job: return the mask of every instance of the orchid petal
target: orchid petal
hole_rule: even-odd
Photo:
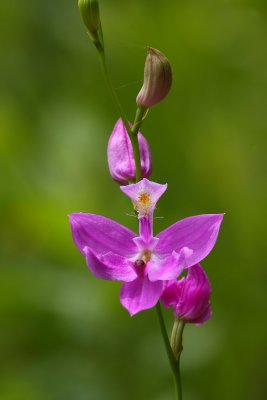
[[[133,202],[140,217],[151,215],[155,208],[157,202],[162,195],[167,189],[167,184],[164,185],[152,182],[144,178],[137,183],[126,186],[121,186],[120,188]]]
[[[120,296],[120,300],[122,305],[127,309],[131,316],[143,310],[148,309],[154,307],[157,303],[162,293],[163,289],[163,282],[159,281],[155,282],[150,282],[147,277],[142,278],[138,278],[133,281],[128,283],[124,283],[121,289]]]
[[[182,273],[184,268],[182,263],[179,262],[181,258],[180,254],[173,251],[171,255],[166,257],[162,259],[156,258],[150,261],[147,266],[148,276],[151,281],[164,280],[170,280],[175,279]]]
[[[140,251],[145,249],[150,251],[154,251],[155,247],[156,247],[159,240],[159,239],[155,237],[151,237],[149,241],[139,236],[140,237],[135,237],[133,240],[136,245],[137,249]]]
[[[183,264],[184,268],[187,268],[198,263],[208,255],[214,246],[216,242],[222,220],[224,215],[222,214],[205,214],[187,218],[179,221],[157,235],[159,241],[156,250],[159,255],[170,254],[175,250],[178,254],[182,248],[187,248],[191,251],[184,253],[184,259]]]
[[[206,309],[204,313],[196,318],[197,319],[193,319],[189,322],[194,323],[197,325],[201,325],[205,322],[206,322],[211,318],[212,314],[212,310],[210,304],[208,304]]]
[[[195,265],[189,269],[188,274],[184,280],[182,290],[182,294],[179,302],[176,307],[175,312],[184,318],[188,321],[194,323],[201,324],[207,320],[207,317],[211,315],[210,307],[210,303],[211,287],[207,276],[203,270],[200,265]]]
[[[179,281],[175,280],[170,280],[165,282],[164,290],[162,296],[161,295],[161,300],[165,308],[176,307],[180,300],[181,296],[184,278],[181,278]]]
[[[134,280],[138,277],[131,263],[125,258],[111,252],[104,255],[96,255],[89,247],[85,247],[84,251],[86,258],[86,262],[92,274],[99,278],[106,280],[129,282]]]
[[[132,239],[137,236],[136,234],[114,221],[105,217],[99,215],[82,213],[77,213],[73,214],[70,214],[70,223],[74,242],[81,253],[85,256],[84,249],[85,247],[89,247],[93,249],[96,254],[104,254],[110,251],[119,255],[126,257],[133,255],[136,250],[136,246]]]

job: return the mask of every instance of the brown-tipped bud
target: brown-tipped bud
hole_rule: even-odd
[[[144,74],[144,80],[143,85],[141,89],[136,98],[136,102],[139,107],[148,108],[158,103],[164,99],[167,95],[171,87],[172,81],[172,72],[170,63],[163,53],[156,49],[150,47],[149,46],[145,63]]]
[[[78,5],[80,12],[82,18],[84,23],[87,28],[93,39],[98,39],[98,31],[100,27],[99,5],[97,0],[78,0]]]

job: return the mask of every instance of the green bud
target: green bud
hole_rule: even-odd
[[[172,81],[172,72],[170,63],[166,56],[158,50],[153,48],[148,48],[144,71],[144,80],[143,85],[140,91],[137,96],[136,101],[138,106],[146,109],[158,103],[164,99],[167,95],[171,87]]]
[[[99,5],[97,0],[78,0],[78,5],[80,12],[81,16],[86,27],[93,40],[98,41],[100,41],[99,36],[99,31],[101,28],[101,24],[99,12]]]

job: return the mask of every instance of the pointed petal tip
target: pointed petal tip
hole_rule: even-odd
[[[220,214],[215,214],[213,215],[217,216],[217,222],[220,226],[224,218],[225,214],[226,213],[218,213]]]
[[[76,217],[80,217],[84,215],[90,215],[90,214],[82,212],[73,212],[75,213],[71,213],[67,215],[69,218],[70,219],[75,219]]]
[[[77,213],[72,213],[68,214],[69,221],[71,226],[78,225],[81,223],[83,223],[83,218],[86,218],[91,217],[89,216],[94,214],[89,214],[81,212],[75,212]]]
[[[150,180],[146,178],[143,178],[140,182],[142,181],[145,185],[152,185],[150,184],[158,185],[158,186],[163,188],[161,189],[165,189],[166,190],[168,185],[167,183],[163,184],[160,184],[156,182]]]
[[[133,317],[138,314],[138,311],[132,312],[128,310],[127,310],[131,318],[132,317]]]
[[[68,218],[70,222],[71,223],[75,221],[75,217],[77,213],[71,213],[67,215]]]
[[[212,214],[217,217],[218,217],[218,220],[222,221],[225,215],[225,213],[220,213],[216,214]]]
[[[72,230],[78,228],[79,224],[79,221],[77,217],[78,213],[70,213],[72,214],[68,214],[68,218],[69,220],[70,226]]]
[[[177,222],[158,234],[157,237],[160,239],[157,248],[159,254],[169,254],[174,250],[179,253],[180,253],[183,248],[192,250],[190,255],[188,251],[183,255],[183,265],[187,268],[203,260],[212,250],[216,242],[224,215],[225,214],[203,214],[186,218]]]

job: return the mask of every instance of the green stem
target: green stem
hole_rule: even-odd
[[[115,90],[114,89],[110,79],[109,76],[106,64],[104,51],[98,51],[99,56],[100,58],[100,62],[105,80],[110,93],[112,99],[114,103],[118,110],[120,116],[124,124],[129,135],[131,135],[131,131],[126,114],[125,114],[123,109],[118,98]]]
[[[175,318],[175,320],[172,332],[171,339],[171,346],[174,356],[175,359],[178,360],[181,354],[183,348],[182,345],[182,337],[185,324],[184,320],[177,318]]]
[[[182,400],[182,386],[181,382],[180,365],[180,359],[181,353],[183,348],[182,343],[183,332],[185,324],[185,321],[177,318],[175,318],[175,320],[172,332],[171,339],[171,346],[173,353],[176,365],[176,378],[175,383],[177,399]]]
[[[182,400],[182,387],[181,380],[180,367],[180,363],[178,359],[176,366],[176,370],[174,379],[175,387],[176,399],[178,400]]]
[[[136,113],[134,123],[131,129],[126,115],[121,105],[115,90],[110,80],[106,64],[104,50],[98,52],[100,59],[100,63],[102,67],[103,74],[112,99],[114,103],[117,108],[124,125],[130,138],[133,150],[136,169],[136,176],[135,181],[138,182],[142,178],[141,171],[141,165],[140,152],[138,142],[138,131],[146,115],[147,111],[148,110],[138,107]]]
[[[160,304],[160,302],[158,302],[156,306],[156,309],[160,325],[161,332],[163,339],[165,347],[168,357],[170,365],[172,369],[172,371],[175,367],[175,361],[174,357],[170,344],[169,339],[166,328],[162,312]]]
[[[180,370],[180,356],[182,349],[182,337],[184,325],[184,321],[180,321],[181,323],[178,330],[179,332],[175,336],[180,344],[179,348],[180,351],[177,359],[175,355],[172,347],[171,347],[169,339],[164,321],[161,308],[159,301],[156,307],[162,335],[169,361],[173,373],[175,388],[176,400],[182,400],[182,390]],[[179,325],[174,324],[173,332],[172,337],[174,334],[174,328],[176,331]]]
[[[138,107],[136,111],[136,113],[133,125],[131,129],[131,134],[129,135],[130,137],[133,149],[134,156],[136,169],[136,182],[137,182],[142,179],[141,164],[140,153],[138,141],[138,132],[141,125],[146,115],[147,110],[143,108],[139,107]]]
[[[148,110],[149,109],[138,106],[135,117],[133,125],[131,130],[133,135],[136,135],[138,132],[142,123],[146,116],[148,112]]]

